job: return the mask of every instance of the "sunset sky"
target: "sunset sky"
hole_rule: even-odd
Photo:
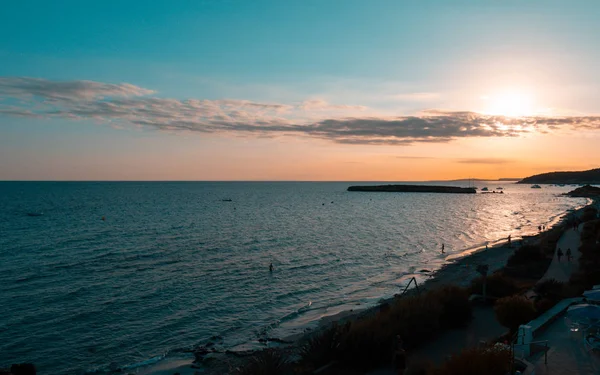
[[[0,180],[339,180],[410,181],[443,179],[519,177],[554,170],[580,170],[600,167],[600,39],[600,1],[457,1],[339,0],[239,1],[235,0],[155,1],[15,1],[2,3],[0,26]]]

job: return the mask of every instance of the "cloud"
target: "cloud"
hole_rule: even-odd
[[[38,78],[22,77],[0,77],[0,95],[5,96],[10,96],[18,98],[31,97],[40,97],[49,100],[64,100],[99,99],[111,97],[119,97],[140,96],[153,94],[155,91],[146,89],[126,83],[120,84],[113,84],[82,80],[76,81],[52,81]]]
[[[128,84],[113,84],[89,81],[55,81],[33,78],[8,77],[0,79],[0,115],[36,118],[59,118],[75,120],[92,120],[120,128],[128,126],[152,128],[172,132],[183,131],[209,134],[271,137],[288,135],[315,138],[345,144],[396,145],[408,145],[419,142],[444,143],[460,138],[487,137],[514,137],[535,133],[547,133],[559,130],[600,130],[600,117],[589,116],[567,117],[515,117],[493,116],[473,112],[429,110],[415,116],[385,116],[365,112],[366,108],[361,106],[331,104],[321,100],[309,100],[295,104],[269,103],[230,99],[214,100],[190,99],[184,100],[155,97],[155,91]],[[475,163],[474,159],[464,159],[464,163]],[[476,159],[480,162],[490,163],[490,159]]]
[[[466,159],[461,159],[457,160],[458,163],[469,164],[505,164],[514,163],[515,161],[510,159],[496,158],[464,158]]]

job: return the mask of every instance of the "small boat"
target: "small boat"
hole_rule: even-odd
[[[43,216],[43,213],[32,212],[28,212],[27,215],[28,216],[34,217]]]
[[[488,187],[484,187],[480,190],[483,191],[488,191],[489,190]]]
[[[530,187],[532,188],[539,189],[542,187],[539,185],[535,184]]]

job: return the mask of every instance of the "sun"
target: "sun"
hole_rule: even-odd
[[[515,117],[533,115],[535,112],[533,99],[532,95],[524,91],[512,90],[499,92],[493,95],[482,97],[487,103],[485,112],[489,114]]]

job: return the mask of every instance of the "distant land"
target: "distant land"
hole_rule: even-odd
[[[522,179],[517,183],[526,184],[600,184],[600,168],[583,171],[553,172],[552,172],[535,175]]]
[[[464,178],[462,179],[443,180],[443,182],[474,182],[495,181],[518,181],[522,179],[523,178],[499,178],[495,179],[469,178]],[[432,180],[428,182],[439,182],[439,180]]]
[[[420,185],[379,185],[377,186],[351,186],[347,189],[348,191],[369,192],[408,192],[431,193],[442,193],[465,194],[476,194],[476,188],[469,188],[450,186]]]

